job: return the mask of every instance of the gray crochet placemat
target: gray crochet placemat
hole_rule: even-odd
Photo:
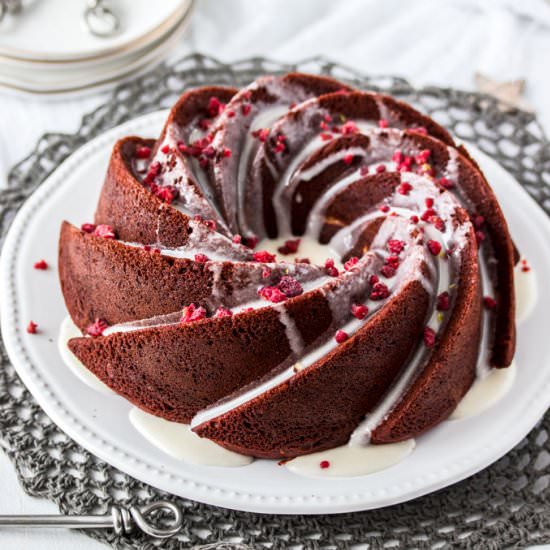
[[[411,502],[379,510],[326,516],[291,516],[261,515],[227,510],[167,495],[134,479],[91,455],[68,437],[45,415],[12,369],[4,348],[0,345],[0,444],[13,462],[25,492],[55,501],[63,513],[105,513],[112,504],[139,504],[165,497],[181,505],[185,515],[184,529],[177,538],[159,542],[140,536],[117,536],[108,532],[90,532],[91,536],[118,549],[241,548],[347,548],[356,545],[362,548],[522,548],[529,544],[550,542],[550,412],[514,450],[490,467],[467,480]],[[295,64],[282,64],[257,58],[226,65],[197,53],[169,66],[162,65],[145,76],[118,86],[109,101],[84,117],[76,134],[45,134],[32,153],[10,171],[7,189],[0,194],[0,228],[3,236],[19,206],[63,159],[96,135],[139,114],[170,106],[186,87],[208,84],[245,85],[261,74],[298,70],[328,74],[359,87],[384,91],[410,102],[436,119],[459,137],[474,142],[509,170],[543,208],[550,215],[550,146],[533,114],[507,109],[485,95],[435,87],[415,88],[399,77],[368,77],[324,59],[315,58]]]

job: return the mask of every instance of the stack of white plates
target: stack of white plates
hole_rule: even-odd
[[[148,0],[110,0],[104,4],[109,7],[119,23],[118,29],[112,35],[102,37],[93,35],[87,27],[84,16],[88,4],[88,0],[23,0],[23,10],[13,15],[7,15],[0,23],[0,86],[38,93],[52,93],[76,90],[114,81],[143,69],[147,65],[161,60],[177,42],[188,22],[193,0],[162,0],[155,2]]]

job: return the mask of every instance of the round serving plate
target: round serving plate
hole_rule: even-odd
[[[82,60],[110,54],[119,50],[133,47],[137,43],[144,40],[154,41],[163,32],[163,26],[182,9],[182,5],[188,8],[191,4],[190,0],[165,0],[152,4],[147,0],[119,0],[108,4],[119,21],[119,30],[111,36],[105,37],[94,36],[85,28],[84,17],[87,2],[59,0],[23,0],[23,10],[15,16],[6,16],[0,24],[0,55],[31,61],[45,61],[56,62]]]
[[[6,63],[0,57],[0,86],[33,94],[57,94],[106,84],[123,79],[164,58],[175,45],[186,29],[190,19],[192,0],[188,0],[184,7],[179,10],[176,18],[167,22],[165,32],[154,41],[138,43],[132,48],[128,48],[103,57],[75,63],[47,63],[15,62],[11,59]]]
[[[6,240],[0,264],[0,296],[2,329],[10,358],[22,379],[47,414],[73,439],[99,457],[131,475],[160,489],[199,501],[245,511],[300,514],[344,512],[376,508],[402,502],[447,486],[471,475],[492,463],[516,445],[533,427],[550,405],[550,348],[546,345],[550,291],[549,285],[538,285],[539,298],[530,316],[518,326],[517,373],[511,391],[492,407],[475,417],[445,422],[417,440],[416,449],[398,465],[367,476],[352,478],[311,478],[298,476],[274,461],[260,460],[239,468],[201,467],[171,458],[145,440],[133,427],[129,419],[130,404],[119,396],[97,392],[74,375],[62,361],[56,343],[60,325],[66,313],[57,278],[57,239],[61,221],[66,219],[76,224],[91,220],[113,144],[124,135],[158,136],[168,111],[159,111],[130,121],[95,138],[64,161],[35,192],[17,214]],[[538,281],[547,280],[550,275],[550,256],[542,254],[550,239],[550,220],[514,179],[494,161],[471,145],[469,150],[481,166],[499,197],[516,243],[535,271]],[[33,270],[33,264],[44,257],[51,266],[47,271]],[[27,334],[25,328],[31,319],[38,323],[40,331],[35,335]]]

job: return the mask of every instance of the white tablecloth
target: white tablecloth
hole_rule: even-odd
[[[228,61],[260,54],[282,61],[291,61],[317,55],[322,55],[369,73],[402,75],[415,84],[432,84],[474,89],[474,73],[478,71],[498,80],[525,78],[527,82],[526,98],[535,108],[546,131],[550,133],[550,70],[550,4],[545,0],[530,0],[520,3],[509,0],[418,0],[414,2],[403,0],[348,0],[344,2],[329,0],[197,0],[197,6],[188,31],[178,48],[182,54],[198,51]],[[27,154],[44,132],[72,132],[77,129],[82,115],[106,100],[107,91],[54,100],[0,93],[0,185],[4,185],[8,169]],[[53,550],[90,550],[104,546],[82,535],[65,532],[0,531],[0,548],[7,550],[24,548],[28,550],[47,548]],[[18,485],[11,464],[0,452],[0,513],[54,513],[55,507],[48,502],[27,497]]]

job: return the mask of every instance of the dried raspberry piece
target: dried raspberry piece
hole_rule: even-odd
[[[429,220],[429,221],[435,228],[441,232],[445,232],[445,222],[438,216],[432,216]]]
[[[398,257],[394,255],[392,255],[387,257],[385,261],[385,265],[392,267],[396,270],[399,266],[400,261]]]
[[[399,165],[400,164],[403,162],[403,154],[401,150],[396,150],[392,156],[392,161]]]
[[[353,316],[360,320],[363,320],[368,314],[368,307],[363,304],[353,304],[351,307],[351,312]]]
[[[408,195],[409,193],[413,188],[411,184],[407,182],[402,182],[401,184],[397,186],[396,190],[398,194],[404,195]]]
[[[330,133],[322,132],[320,135],[321,140],[324,141],[328,141],[332,139],[333,139],[333,137]]]
[[[264,268],[261,274],[262,278],[266,279],[270,277],[272,273],[272,272],[270,269],[266,268]]]
[[[359,129],[356,124],[352,121],[347,121],[342,127],[340,132],[344,135],[351,135],[359,133]]]
[[[307,264],[311,264],[311,260],[309,258],[305,257],[303,258],[295,258],[295,263]]]
[[[386,166],[382,164],[381,164],[377,166],[375,170],[376,170],[376,173],[382,173],[386,172]]]
[[[206,318],[206,312],[205,308],[201,306],[199,307],[192,303],[188,306],[184,307],[182,311],[182,315],[180,319],[180,323],[190,323],[198,321]]]
[[[322,469],[326,469],[330,467],[330,462],[327,460],[323,460],[319,463],[319,467]]]
[[[268,301],[275,303],[279,303],[285,301],[287,297],[278,287],[268,286],[259,289],[258,294],[263,298]]]
[[[454,188],[454,183],[446,177],[442,177],[437,180],[438,184],[442,187],[447,190]]]
[[[280,153],[285,151],[287,147],[286,146],[286,136],[283,134],[279,134],[276,138],[275,152]]]
[[[417,224],[419,221],[419,217],[415,215],[413,215],[410,217],[410,221],[415,224]]]
[[[432,255],[437,256],[441,252],[442,246],[438,241],[432,240],[428,240],[427,245],[427,246],[429,250]]]
[[[164,154],[168,154],[170,151],[170,146],[167,144],[161,148],[161,152]]]
[[[352,256],[349,260],[345,262],[344,267],[345,270],[348,271],[352,270],[357,264],[359,260],[358,257]]]
[[[369,281],[371,285],[377,284],[376,283],[379,281],[379,277],[378,276],[373,274],[373,275],[370,276]]]
[[[33,265],[34,269],[40,270],[44,270],[48,269],[48,265],[47,262],[43,259],[40,260]]]
[[[214,315],[215,318],[231,317],[233,315],[232,311],[224,307],[220,306],[216,311]]]
[[[242,236],[238,234],[237,234],[232,237],[232,242],[235,244],[240,244],[242,240]]]
[[[285,274],[280,280],[277,287],[285,296],[289,298],[297,296],[303,294],[303,288],[299,282],[294,278]]]
[[[425,200],[425,204],[427,208],[432,208],[434,205],[434,199],[430,197],[427,197]]]
[[[475,228],[477,229],[481,229],[485,221],[485,218],[483,216],[479,215],[474,215],[472,218],[472,222]]]
[[[113,239],[115,238],[115,234],[113,228],[110,226],[105,224],[101,224],[96,226],[93,232],[93,235],[96,236],[109,239]]]
[[[234,110],[228,110],[226,113],[227,117],[229,118],[233,118],[236,114]]]
[[[423,335],[423,339],[424,343],[427,348],[431,348],[435,345],[436,339],[436,335],[435,331],[431,328],[429,327],[425,327],[424,330]]]
[[[284,255],[296,253],[298,249],[300,243],[300,239],[296,239],[292,240],[293,239],[285,241],[284,245],[278,248],[278,252]]]
[[[436,211],[432,208],[428,208],[428,209],[424,211],[421,217],[422,221],[429,222],[432,217],[436,216]]]
[[[36,323],[31,320],[27,326],[26,331],[27,333],[32,334],[36,334],[38,325]]]
[[[261,251],[258,251],[253,254],[254,261],[264,263],[272,263],[276,261],[276,255],[272,254],[265,250]]]
[[[97,318],[93,323],[87,326],[86,330],[87,334],[93,337],[98,337],[102,335],[104,331],[108,328],[109,324],[103,319]]]
[[[81,230],[85,232],[86,233],[93,233],[96,227],[96,225],[91,223],[85,223],[81,225]]]
[[[389,212],[390,208],[388,205],[384,204],[380,206],[379,209],[381,212],[385,213]]]
[[[496,308],[497,307],[497,303],[495,299],[491,297],[487,296],[486,295],[483,299],[485,307],[490,310],[492,310]]]
[[[208,110],[209,114],[211,118],[213,118],[219,115],[224,110],[225,106],[225,104],[221,102],[220,101],[217,97],[213,96],[209,99]]]
[[[199,254],[195,254],[194,259],[195,262],[201,263],[205,263],[209,261],[209,257],[204,254],[200,253]]]
[[[485,234],[481,231],[479,230],[475,232],[475,233],[478,244],[481,244],[485,239]]]
[[[175,187],[169,186],[160,187],[162,186],[156,186],[152,190],[157,197],[167,204],[171,204],[179,195],[179,192]]]
[[[340,344],[348,340],[349,336],[346,332],[342,330],[338,330],[335,334],[335,338],[336,342]]]
[[[241,111],[244,116],[246,116],[250,113],[251,109],[251,105],[248,103],[241,105]]]
[[[346,154],[342,159],[345,164],[349,166],[350,165],[351,165],[354,159],[354,155],[352,154]]]
[[[387,298],[390,294],[388,287],[384,283],[380,282],[376,282],[373,286],[370,296],[370,300],[382,300]]]
[[[428,160],[431,155],[431,151],[428,149],[424,149],[419,153],[415,156],[414,161],[415,159],[416,164],[421,165],[425,164]]]
[[[391,278],[395,276],[396,270],[395,268],[389,265],[383,265],[380,271],[382,275],[386,278]]]
[[[388,241],[387,246],[390,252],[394,254],[398,254],[401,253],[405,246],[405,242],[401,240],[395,239],[391,239],[389,240]]]
[[[388,128],[389,124],[388,120],[384,119],[380,119],[378,122],[378,124],[379,128],[385,129],[383,128]]]
[[[325,268],[326,272],[329,276],[336,277],[340,274],[338,270],[335,266],[334,261],[332,258],[328,258],[325,262]]]
[[[437,296],[436,309],[439,311],[446,311],[449,309],[450,305],[450,297],[449,292],[445,291],[443,292]]]
[[[262,142],[266,142],[269,136],[270,129],[268,128],[262,128],[251,132],[251,135],[255,138],[259,139]]]
[[[245,238],[243,244],[247,247],[251,249],[254,249],[257,245],[259,241],[259,237],[252,235]]]
[[[147,146],[138,146],[140,145],[136,146],[135,152],[136,158],[141,159],[146,159],[150,157],[151,153],[151,148]]]

